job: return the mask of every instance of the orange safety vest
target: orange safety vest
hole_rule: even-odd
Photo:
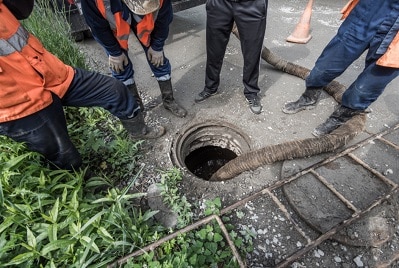
[[[74,71],[72,67],[66,65],[56,57],[45,49],[38,39],[26,31],[15,17],[3,3],[3,0],[0,0],[0,86],[0,122],[5,122],[15,120],[32,114],[46,107],[52,103],[51,91],[61,97],[65,94],[74,76]]]
[[[123,49],[128,50],[128,39],[130,31],[130,23],[133,18],[129,17],[128,22],[122,18],[122,11],[117,12],[112,14],[110,6],[110,0],[96,0],[96,4],[98,9],[103,16],[109,23],[114,34],[120,45]],[[137,24],[137,36],[139,40],[144,46],[149,47],[151,39],[151,32],[153,31],[155,23],[157,11],[156,12],[145,15],[143,17]],[[164,0],[160,0],[160,6],[161,8]]]
[[[399,32],[398,32],[395,37],[390,44],[386,52],[378,59],[376,64],[382,66],[386,67],[399,68]],[[344,7],[341,11],[342,16],[341,19],[345,19],[353,9],[358,3],[361,0],[350,0]]]

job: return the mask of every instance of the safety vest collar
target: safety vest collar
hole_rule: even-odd
[[[19,26],[16,33],[11,36],[10,38],[6,39],[0,39],[0,56],[6,56],[11,54],[15,52],[20,52],[22,49],[27,43],[28,38],[29,34],[22,26]]]

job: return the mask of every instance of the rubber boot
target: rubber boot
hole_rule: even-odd
[[[136,100],[139,105],[141,112],[144,112],[144,107],[143,102],[138,92],[138,90],[136,84],[132,84],[127,86],[129,90],[134,96]]]
[[[303,110],[309,110],[315,108],[322,90],[321,88],[307,88],[305,91],[298,100],[294,102],[290,102],[286,103],[282,110],[284,113],[289,114],[293,114]]]
[[[162,96],[162,99],[164,107],[177,117],[181,117],[182,118],[186,116],[187,112],[187,111],[176,102],[173,96],[173,92],[171,80],[169,79],[170,80],[162,81],[158,81],[158,82]]]
[[[132,138],[137,139],[154,139],[162,136],[165,132],[165,128],[161,126],[155,127],[157,128],[148,127],[145,122],[143,113],[140,112],[138,115],[131,119],[125,120],[121,120],[122,124],[131,136]]]
[[[363,110],[356,110],[342,106],[339,106],[330,116],[325,122],[320,125],[314,130],[312,134],[317,137],[330,133],[346,122],[354,116],[366,112]]]

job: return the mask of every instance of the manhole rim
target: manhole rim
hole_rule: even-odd
[[[245,143],[243,147],[239,146],[239,152],[232,150],[238,156],[252,149],[252,141],[249,135],[244,131],[238,127],[231,123],[224,121],[211,119],[213,120],[209,120],[200,122],[191,122],[185,126],[182,127],[174,136],[172,140],[169,152],[169,156],[173,165],[181,169],[185,176],[189,176],[198,179],[203,179],[198,177],[189,170],[186,166],[180,154],[183,146],[185,146],[185,141],[196,133],[201,130],[213,128],[216,129],[226,129],[230,130],[230,134],[235,134],[239,139]]]

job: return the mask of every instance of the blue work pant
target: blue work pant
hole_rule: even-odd
[[[399,75],[399,69],[384,67],[376,65],[377,60],[382,56],[381,51],[381,47],[387,47],[397,31],[399,27],[399,0],[390,1],[362,0],[353,10],[340,27],[337,34],[324,49],[314,66],[306,80],[306,87],[311,88],[324,87],[340,75],[357,59],[368,49],[365,61],[365,67],[361,73],[345,92],[342,98],[342,105],[357,110],[364,110],[379,97],[390,82]]]
[[[152,72],[157,80],[166,81],[164,80],[169,80],[171,76],[171,65],[169,61],[169,59],[164,56],[164,60],[163,65],[161,65],[157,67],[152,64],[148,59],[147,54],[148,48],[144,46],[142,46],[145,53],[148,64]],[[112,76],[117,79],[121,81],[127,85],[133,84],[135,83],[134,78],[134,68],[133,64],[128,55],[128,51],[124,51],[124,52],[128,57],[128,65],[125,66],[124,71],[118,73],[111,70]]]

